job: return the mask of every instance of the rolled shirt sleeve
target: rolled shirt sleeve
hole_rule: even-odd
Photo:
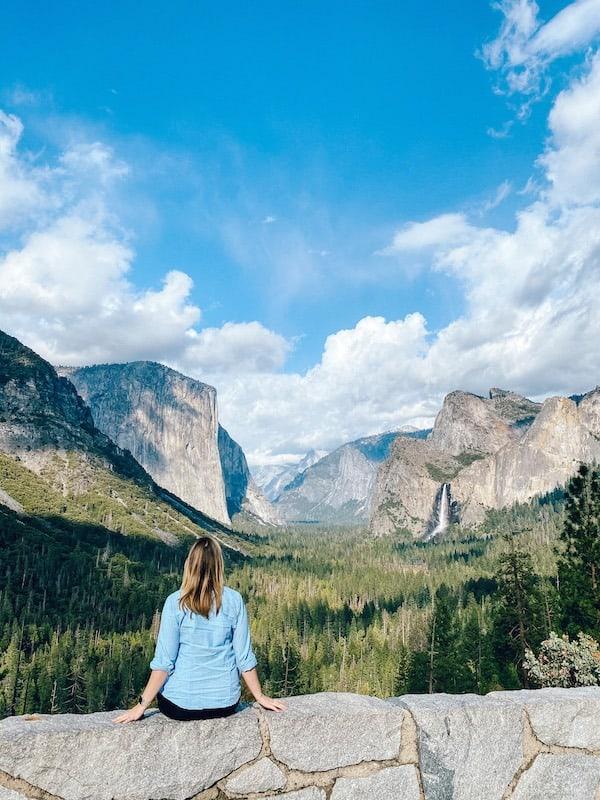
[[[175,663],[179,649],[179,626],[176,614],[176,605],[177,599],[175,594],[171,594],[165,601],[162,612],[159,631],[154,656],[150,663],[150,669],[167,671],[171,675],[174,669]]]
[[[257,666],[257,660],[252,648],[247,612],[243,600],[240,595],[240,605],[235,626],[233,633],[233,647],[237,666],[240,673],[249,671]]]

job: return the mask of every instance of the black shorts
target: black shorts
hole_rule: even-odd
[[[228,707],[199,709],[187,709],[180,707],[169,700],[160,693],[157,693],[157,704],[160,711],[166,716],[172,719],[181,721],[192,720],[209,719],[228,716],[234,713],[238,707],[238,702]]]

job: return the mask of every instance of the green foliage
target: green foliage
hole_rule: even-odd
[[[148,484],[138,482],[109,469],[106,464],[80,452],[68,452],[61,456],[57,454],[38,474],[25,467],[18,457],[0,453],[0,487],[21,504],[28,514],[45,518],[51,517],[78,525],[96,525],[116,533],[147,538],[156,538],[170,544],[184,543],[205,530],[204,519],[197,511],[187,516],[159,497]],[[240,536],[215,523],[221,540],[232,548],[251,552],[251,545]]]
[[[481,453],[469,451],[469,452],[466,451],[461,453],[456,456],[456,459],[462,467],[466,467],[471,465],[476,461],[485,458],[485,455]]]
[[[597,641],[580,631],[576,640],[570,641],[568,635],[559,636],[551,631],[550,638],[542,642],[537,656],[530,650],[526,651],[525,669],[533,686],[548,687],[554,686],[569,687],[600,685],[600,649]]]
[[[441,484],[450,482],[456,474],[456,470],[441,467],[428,461],[425,466],[432,480]]]
[[[572,637],[581,631],[600,637],[600,469],[582,464],[577,473],[569,483],[566,495],[565,510],[565,523],[560,536],[561,548],[558,561],[558,575],[562,608],[562,626]]]
[[[472,463],[485,457],[484,454],[468,451],[456,455],[453,459],[455,463],[451,463],[446,466],[442,466],[428,462],[425,465],[430,477],[436,482],[441,484],[451,482],[462,468],[470,466]]]
[[[396,538],[370,538],[365,530],[335,526],[301,526],[277,530],[258,528],[239,536],[252,556],[251,560],[228,550],[228,584],[240,590],[246,599],[264,690],[279,695],[324,691],[353,691],[385,697],[406,692],[448,691],[484,693],[492,689],[520,687],[528,680],[521,665],[528,648],[536,651],[557,625],[555,545],[564,520],[560,496],[490,515],[478,535],[455,526],[451,537],[435,544]],[[131,702],[146,680],[162,601],[179,583],[188,540],[169,546],[140,532],[126,537],[108,529],[107,508],[91,503],[83,512],[71,495],[48,494],[45,512],[35,483],[26,470],[9,473],[20,478],[2,486],[38,516],[21,517],[0,507],[0,653],[0,714],[40,711],[89,711],[122,707]]]
[[[508,550],[499,558],[497,578],[498,586],[493,624],[494,648],[497,661],[504,667],[500,675],[500,681],[509,685],[521,683],[527,687],[527,676],[523,668],[526,650],[531,647],[536,647],[549,632],[548,627],[550,621],[546,615],[545,592],[542,579],[535,573],[530,553],[516,549],[513,538],[508,538]]]

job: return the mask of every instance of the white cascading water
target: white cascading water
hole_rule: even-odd
[[[448,484],[444,482],[438,503],[437,517],[438,521],[436,527],[431,531],[427,537],[427,540],[434,538],[436,535],[445,531],[449,524],[450,512],[450,506],[448,488]]]

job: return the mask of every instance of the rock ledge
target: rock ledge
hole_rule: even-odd
[[[142,721],[124,726],[112,724],[117,711],[83,715],[33,715],[9,718],[0,722],[0,800],[276,800],[553,800],[596,800],[600,795],[600,687],[490,693],[484,697],[473,695],[410,695],[384,700],[348,693],[327,693],[290,698],[287,712],[274,713],[251,707],[225,719],[178,723],[150,710]]]

